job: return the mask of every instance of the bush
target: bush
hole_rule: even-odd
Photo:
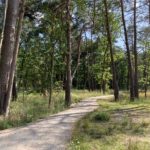
[[[110,115],[108,113],[104,112],[98,112],[94,114],[93,119],[96,121],[109,121],[110,119]]]

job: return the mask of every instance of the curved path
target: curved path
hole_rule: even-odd
[[[98,97],[92,97],[84,100],[79,103],[74,105],[69,109],[59,113],[51,116],[45,119],[39,121],[35,123],[34,123],[27,125],[29,126],[12,129],[5,130],[0,132],[0,150],[65,150],[67,145],[69,142],[75,122],[88,113],[92,111],[98,107],[97,100],[98,99],[103,99],[113,97],[111,96],[100,96]]]

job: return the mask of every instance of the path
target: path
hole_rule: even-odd
[[[98,99],[102,99],[111,97],[109,96],[98,96],[100,97],[95,97],[89,98],[73,106],[69,109],[59,113],[51,116],[45,119],[38,121],[40,122],[33,123],[25,127],[23,127],[1,131],[0,132],[0,150],[65,150],[66,146],[70,139],[75,122],[85,115],[87,113],[92,111],[98,107],[97,100]]]

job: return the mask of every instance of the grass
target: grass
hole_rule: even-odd
[[[50,114],[54,114],[58,112],[62,111],[66,109],[64,106],[64,92],[62,91],[58,91],[60,92],[54,92],[53,95],[53,103],[51,108],[49,110],[48,105],[48,98],[36,93],[32,93],[27,95],[25,95],[24,99],[22,93],[20,94],[18,99],[16,102],[12,102],[10,108],[10,114],[8,118],[6,119],[0,118],[0,130],[6,129],[14,127],[18,127],[24,125],[25,125],[28,123],[36,121],[36,120],[44,118],[50,115]],[[81,100],[88,97],[96,96],[100,95],[100,92],[96,91],[92,92],[89,92],[85,90],[73,90],[72,93],[72,99],[73,103],[79,102]]]
[[[98,113],[94,113],[94,116],[93,114],[92,119],[95,121],[99,121],[97,122],[102,121],[103,122],[111,120],[110,119],[110,115],[108,113],[104,112],[96,112]]]
[[[100,100],[98,101],[100,106],[97,110],[91,113],[90,113],[82,119],[76,124],[76,127],[73,132],[73,137],[71,141],[68,149],[71,150],[111,150],[109,149],[116,150],[149,150],[150,148],[150,99],[146,99],[142,98],[133,102],[129,102],[127,97],[123,96],[121,101],[119,102],[112,102],[112,100]]]

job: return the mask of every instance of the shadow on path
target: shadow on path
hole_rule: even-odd
[[[80,118],[84,116],[88,113],[94,110],[98,107],[97,100],[97,99],[101,99],[110,98],[113,96],[108,95],[110,96],[102,96],[89,98],[79,103],[74,105],[69,109],[65,111],[59,113],[38,121],[39,122],[29,124],[25,127],[23,127],[12,129],[5,130],[0,132],[0,150],[65,150],[67,144],[71,137],[73,127],[74,127],[75,122],[77,122]]]

